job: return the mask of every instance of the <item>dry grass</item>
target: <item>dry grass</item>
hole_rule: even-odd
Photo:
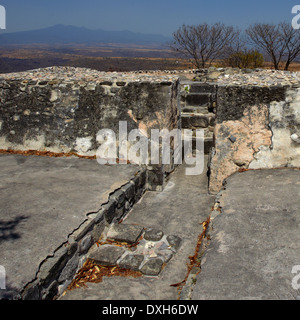
[[[94,283],[99,283],[103,281],[103,277],[110,277],[117,276],[137,278],[142,276],[142,272],[134,271],[128,269],[124,269],[117,266],[102,266],[97,264],[91,260],[88,259],[84,264],[82,268],[78,271],[77,275],[68,287],[67,290],[71,290],[82,287],[87,287],[87,282]]]

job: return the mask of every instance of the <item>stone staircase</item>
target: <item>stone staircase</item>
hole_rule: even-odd
[[[185,81],[181,83],[181,121],[182,129],[191,129],[194,131],[193,138],[194,143],[193,148],[196,143],[196,136],[195,138],[196,129],[204,129],[204,134],[205,154],[208,154],[210,149],[213,145],[213,135],[215,119],[216,103],[216,94],[217,88],[215,84],[211,83],[207,83],[191,81]]]

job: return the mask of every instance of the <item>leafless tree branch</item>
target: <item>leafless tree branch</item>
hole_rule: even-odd
[[[225,26],[224,24],[218,23],[209,26],[206,22],[202,24],[190,26],[182,25],[177,31],[173,33],[173,43],[171,44],[171,48],[191,59],[196,68],[203,68],[207,65],[210,65],[217,58],[222,56],[232,41],[233,42],[239,35],[239,31],[231,26]]]
[[[262,24],[260,23],[252,25],[246,30],[246,34],[249,36],[250,42],[260,49],[262,49],[270,57],[274,67],[277,71],[279,68],[281,63],[285,61],[285,65],[284,69],[288,70],[290,63],[296,59],[300,54],[300,34],[299,30],[296,30],[289,24],[285,22],[277,25],[273,24]]]

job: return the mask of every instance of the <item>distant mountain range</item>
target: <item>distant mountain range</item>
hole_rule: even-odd
[[[107,31],[99,29],[97,30],[91,30],[83,27],[69,26],[60,24],[54,26],[36,30],[0,34],[0,45],[17,44],[31,44],[35,43],[46,44],[71,44],[69,43],[84,44],[109,43],[140,44],[142,45],[153,44],[164,44],[171,39],[162,35],[137,33],[129,31]]]

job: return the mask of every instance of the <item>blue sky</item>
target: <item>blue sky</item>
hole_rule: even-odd
[[[92,29],[117,30],[130,30],[136,32],[161,34],[169,36],[182,24],[198,24],[204,22],[212,23],[219,22],[244,28],[255,22],[272,22],[291,21],[292,17],[291,10],[294,5],[300,4],[300,0],[187,0],[112,0],[13,0],[0,0],[0,4],[6,8],[7,30],[0,30],[0,33],[30,30],[61,24],[80,26]]]

